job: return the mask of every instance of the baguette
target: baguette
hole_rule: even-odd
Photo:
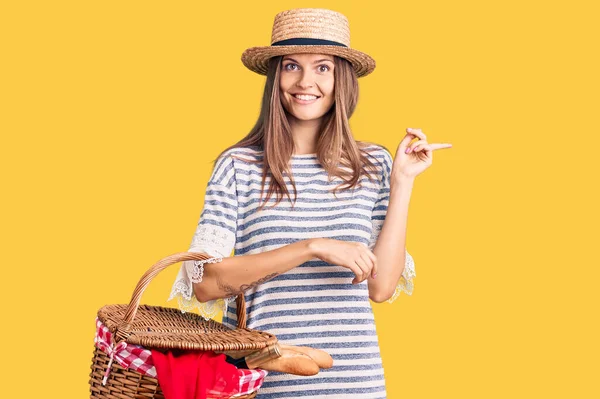
[[[319,365],[309,356],[303,353],[290,349],[281,349],[281,357],[275,358],[259,364],[257,367],[264,370],[273,371],[297,375],[310,376],[318,374],[320,370]]]
[[[292,350],[306,354],[310,357],[317,363],[320,368],[327,369],[331,368],[333,365],[333,360],[331,356],[325,351],[309,347],[287,345],[279,343],[280,348],[283,349]]]

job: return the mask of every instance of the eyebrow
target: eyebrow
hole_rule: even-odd
[[[328,61],[333,63],[333,60],[329,59],[320,59],[313,62],[314,64],[325,61]],[[286,57],[282,60],[288,60],[298,63],[300,63],[294,59],[290,57]]]

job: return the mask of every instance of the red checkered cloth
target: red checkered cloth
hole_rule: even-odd
[[[94,340],[95,345],[109,356],[110,360],[104,377],[103,384],[105,384],[113,361],[114,360],[124,368],[136,371],[157,379],[156,369],[153,362],[150,350],[138,345],[130,344],[123,341],[115,347],[112,339],[112,335],[108,328],[96,317],[96,324],[97,328]],[[259,389],[269,371],[258,369],[238,369],[240,385],[239,386],[239,393],[232,397],[246,395]],[[206,392],[209,394],[219,394],[215,392]]]

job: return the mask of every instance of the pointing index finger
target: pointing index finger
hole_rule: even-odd
[[[430,143],[431,149],[434,150],[448,148],[452,148],[452,144],[448,143]]]

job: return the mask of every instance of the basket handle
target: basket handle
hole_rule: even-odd
[[[136,315],[142,295],[151,280],[163,270],[169,266],[176,263],[189,260],[207,260],[215,257],[202,252],[180,252],[166,257],[162,259],[155,264],[141,277],[134,291],[126,312],[124,319],[117,327],[115,334],[117,343],[127,338],[130,334],[131,325]],[[242,329],[246,328],[246,308],[244,295],[242,291],[237,298],[237,308],[238,328]]]

